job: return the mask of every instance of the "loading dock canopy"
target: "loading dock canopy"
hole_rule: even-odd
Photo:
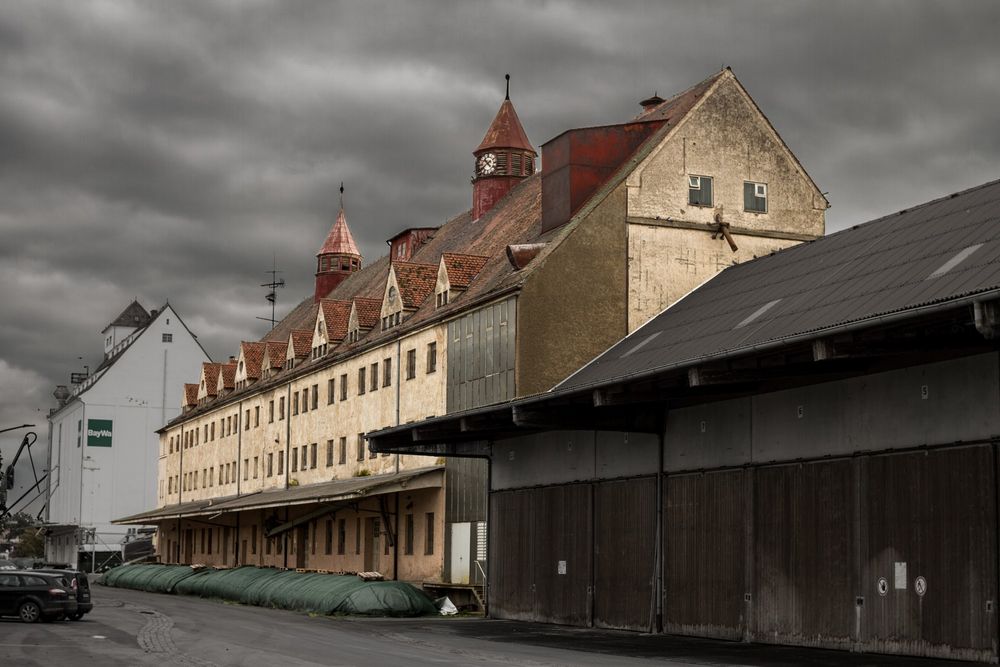
[[[443,483],[444,466],[437,465],[390,474],[359,477],[322,483],[256,492],[244,495],[194,501],[173,505],[115,520],[115,524],[153,524],[166,520],[270,508],[321,503],[356,501],[369,497],[384,495],[406,490],[441,487]]]
[[[491,440],[535,430],[572,429],[661,432],[666,409],[782,389],[998,349],[1000,323],[1000,181],[995,181],[726,269],[612,347],[545,394],[367,434],[371,451],[466,456],[488,456]]]

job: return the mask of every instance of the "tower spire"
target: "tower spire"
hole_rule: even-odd
[[[343,207],[344,184],[342,180],[340,185],[339,192],[340,192],[339,203],[339,207],[342,211]]]
[[[505,100],[509,100],[510,98],[509,94],[510,88],[510,75],[508,72],[506,75],[505,73],[506,85],[506,91]]]

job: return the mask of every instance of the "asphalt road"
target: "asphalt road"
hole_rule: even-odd
[[[154,594],[94,586],[95,610],[79,622],[24,624],[15,619],[0,619],[0,665],[23,667],[62,665],[94,667],[157,665],[196,667],[249,666],[286,667],[358,665],[524,665],[533,667],[564,665],[745,665],[787,667],[795,665],[871,667],[928,667],[932,665],[956,665],[952,662],[855,655],[841,652],[763,646],[618,632],[586,630],[472,618],[378,619],[316,617],[285,611],[249,607],[196,598]]]

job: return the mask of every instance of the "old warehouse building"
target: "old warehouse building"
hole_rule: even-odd
[[[161,430],[158,508],[123,521],[159,524],[159,553],[167,562],[268,565],[344,571],[378,570],[389,577],[434,583],[467,583],[486,570],[486,465],[480,461],[369,453],[365,437],[369,432],[543,392],[721,268],[822,236],[827,202],[731,71],[725,69],[671,98],[644,100],[642,114],[623,124],[569,130],[541,146],[542,171],[535,171],[536,154],[509,99],[505,99],[481,143],[475,149],[472,208],[434,229],[405,229],[389,240],[390,255],[366,264],[351,236],[343,209],[317,255],[315,291],[260,341],[242,343],[231,364],[205,365],[200,379],[186,388],[185,412]]]
[[[374,452],[487,457],[491,463],[490,612],[494,617],[994,662],[998,659],[998,439],[1000,435],[1000,227],[1000,180],[726,269],[545,394],[398,427],[370,436]]]

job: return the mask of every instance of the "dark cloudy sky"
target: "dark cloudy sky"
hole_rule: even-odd
[[[638,112],[637,101],[656,91],[663,97],[678,91],[729,64],[834,205],[826,220],[830,231],[998,177],[1000,161],[1000,49],[996,35],[1000,6],[992,2],[756,2],[371,2],[267,0],[170,2],[3,0],[0,17],[0,427],[28,421],[44,426],[53,387],[80,363],[100,361],[102,327],[134,297],[150,308],[169,299],[215,358],[235,352],[239,340],[258,338],[267,325],[254,318],[268,314],[260,285],[274,257],[286,280],[285,307],[310,292],[315,253],[336,214],[338,183],[345,180],[348,221],[367,259],[383,254],[386,237],[407,226],[435,225],[470,206],[472,154],[503,97],[503,73],[512,73],[512,96],[527,132],[536,145],[571,127],[621,122]],[[14,439],[0,435],[5,455]]]

